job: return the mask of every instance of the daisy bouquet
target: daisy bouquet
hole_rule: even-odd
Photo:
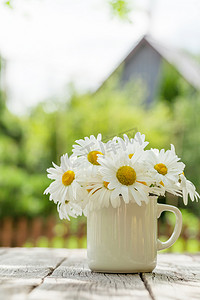
[[[44,194],[50,194],[49,199],[53,201],[57,206],[60,219],[69,219],[69,217],[76,217],[83,214],[87,216],[87,212],[93,210],[97,210],[110,205],[115,208],[119,207],[123,200],[125,203],[136,202],[140,207],[143,201],[148,204],[152,197],[163,195],[167,192],[182,197],[185,205],[188,203],[188,196],[193,201],[200,198],[193,183],[186,179],[184,172],[185,165],[176,154],[173,144],[168,151],[155,149],[145,150],[148,143],[145,139],[145,135],[137,132],[134,138],[130,138],[124,134],[123,138],[115,137],[107,142],[103,142],[101,134],[96,137],[92,135],[83,139],[76,140],[72,150],[73,154],[69,157],[67,153],[61,156],[60,167],[53,163],[53,167],[47,169],[48,177],[53,180],[49,187],[45,190]]]

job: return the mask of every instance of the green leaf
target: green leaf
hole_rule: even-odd
[[[113,14],[118,16],[122,19],[127,19],[127,21],[129,16],[130,10],[130,9],[128,1],[124,0],[110,0],[109,3],[112,9],[113,13]]]
[[[6,1],[5,4],[6,5],[10,8],[14,8],[13,7],[11,3],[11,1]]]

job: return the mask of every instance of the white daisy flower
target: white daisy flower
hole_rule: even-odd
[[[145,159],[145,163],[148,169],[148,170],[152,177],[152,180],[156,182],[156,184],[161,184],[165,187],[170,187],[173,183],[177,183],[179,178],[179,174],[181,174],[182,173],[185,166],[182,162],[177,162],[181,159],[175,154],[175,150],[173,145],[171,145],[171,150],[164,151],[166,150],[162,149],[160,152],[158,149],[154,149],[148,150],[145,152],[148,154]]]
[[[50,185],[44,192],[44,194],[50,194],[50,198],[49,199],[54,201],[56,203],[65,203],[66,199],[68,201],[72,201],[77,198],[76,197],[77,192],[80,188],[80,185],[77,180],[76,171],[70,158],[68,158],[68,154],[64,154],[66,155],[61,156],[61,165],[59,166],[53,163],[54,168],[51,168],[47,169],[48,175],[47,175],[50,179],[54,180]]]
[[[148,142],[145,142],[145,137],[144,133],[142,136],[140,132],[137,132],[135,135],[135,137],[130,139],[128,137],[126,134],[123,135],[124,139],[120,138],[118,138],[118,141],[121,146],[122,150],[126,151],[129,157],[129,158],[133,158],[132,157],[136,151],[140,151],[144,153],[144,149],[148,144]],[[144,156],[143,157],[144,159]]]
[[[151,192],[150,190],[150,195],[163,196],[165,196],[166,191],[167,192],[173,194],[173,195],[182,197],[182,192],[178,186],[176,185],[178,184],[171,183],[171,185],[169,186],[163,186],[165,185],[161,182],[160,184],[156,184],[155,182],[150,185]]]
[[[66,201],[63,203],[58,203],[57,208],[59,215],[60,219],[66,219],[70,220],[69,216],[76,218],[78,216],[82,215],[82,210],[77,204],[72,202],[73,201]]]
[[[186,206],[188,203],[188,196],[190,196],[191,200],[193,201],[196,200],[197,202],[199,198],[200,200],[200,196],[197,192],[195,187],[191,181],[187,180],[183,173],[179,175],[179,184],[181,191],[182,189],[183,201]]]
[[[73,155],[71,156],[77,156],[76,165],[78,167],[85,168],[91,168],[91,170],[95,169],[99,164],[97,160],[98,156],[98,155],[102,155],[105,153],[104,149],[104,145],[102,141],[101,142],[102,137],[99,133],[96,139],[95,136],[91,135],[88,139],[88,137],[74,141],[79,145],[73,145],[73,150],[72,148]]]
[[[125,203],[129,203],[131,201],[135,201],[140,206],[142,201],[148,202],[150,189],[147,185],[148,185],[151,180],[147,173],[147,171],[144,167],[139,161],[141,154],[140,152],[136,152],[131,159],[128,156],[123,150],[121,153],[109,158],[107,157],[99,157],[98,161],[101,165],[100,170],[104,181],[109,182],[108,188],[112,190],[113,189],[111,196],[111,201],[115,199],[120,195],[122,196]]]
[[[116,135],[113,139],[108,141],[109,142],[103,143],[104,151],[104,155],[108,156],[112,156],[113,154],[117,154],[119,150],[123,149],[122,148],[122,144],[120,144],[117,136]],[[127,150],[126,149],[125,145],[123,150]]]
[[[105,207],[109,207],[110,203],[115,208],[120,206],[120,196],[112,197],[112,194],[114,190],[110,190],[108,187],[109,182],[104,181],[102,177],[102,175],[97,173],[95,177],[94,175],[89,181],[90,183],[86,188],[88,192],[88,195],[86,199],[87,203],[87,209],[91,211]]]

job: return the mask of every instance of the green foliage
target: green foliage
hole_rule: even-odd
[[[13,8],[14,1],[13,0],[7,1],[5,1],[5,0],[1,2],[0,5],[2,5],[9,8],[9,9],[13,9],[14,7]]]
[[[186,164],[185,173],[186,177],[194,183],[199,193],[200,191],[200,179],[199,175],[200,157],[200,134],[199,136],[200,128],[200,95],[194,94],[187,98],[182,95],[176,99],[173,105],[173,114],[174,126],[173,137],[175,144],[176,142],[178,152],[182,160]],[[193,211],[200,216],[200,210],[199,203],[190,201],[187,208]]]
[[[109,0],[109,3],[112,9],[113,14],[120,17],[121,19],[125,19],[128,20],[128,17],[131,9],[130,8],[129,1],[125,0]]]
[[[161,251],[164,252],[187,252],[194,253],[198,251],[199,251],[200,244],[198,234],[199,236],[199,218],[192,213],[185,209],[181,209],[181,211],[183,219],[182,233],[181,235],[174,245],[168,249]],[[166,226],[166,222],[172,226],[173,229],[175,225],[175,216],[171,213],[167,213],[167,217],[165,221],[163,222],[162,226],[164,227]],[[162,236],[159,238],[163,241],[166,241],[168,237],[166,236]]]
[[[49,182],[45,175],[46,174],[28,174],[24,169],[14,166],[1,165],[0,168],[0,218],[6,216],[10,216],[17,217],[22,216],[33,217],[38,215],[47,216],[53,210],[53,206],[49,203],[48,204],[42,196],[45,186],[47,186]]]
[[[178,72],[174,67],[164,60],[162,61],[161,70],[161,77],[159,89],[158,93],[159,97],[159,101],[161,99],[165,101],[169,104],[173,103],[175,99],[181,95],[184,95],[192,93],[194,91],[192,87],[183,79]]]
[[[130,5],[130,1],[126,0],[106,0],[111,8],[111,11],[113,15],[120,18],[121,19],[125,20],[129,20],[129,14],[131,10]],[[9,7],[7,8],[13,9],[14,7],[14,1],[12,0],[8,1],[3,1],[2,5]]]

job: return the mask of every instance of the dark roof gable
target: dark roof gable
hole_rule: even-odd
[[[137,52],[143,45],[147,45],[152,48],[164,59],[170,64],[173,65],[180,74],[189,84],[195,88],[195,89],[200,90],[200,67],[198,63],[188,55],[184,53],[181,51],[164,46],[157,42],[155,40],[148,36],[144,36],[134,47],[129,53],[122,61],[106,79],[103,83],[104,84],[107,80],[122,64],[127,63],[131,59],[132,59]]]

